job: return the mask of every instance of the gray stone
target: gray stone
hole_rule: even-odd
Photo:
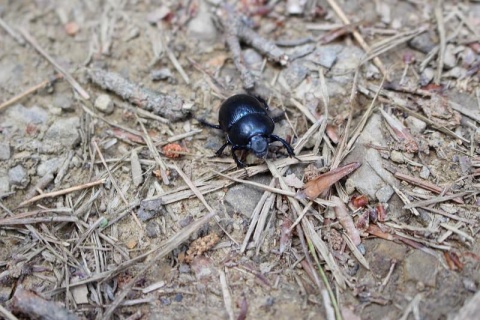
[[[102,112],[106,114],[111,114],[114,110],[114,104],[110,96],[106,94],[100,94],[95,100],[94,104],[95,108]]]
[[[153,221],[149,221],[146,225],[145,229],[146,231],[146,235],[150,238],[156,238],[159,236],[160,232],[160,228],[159,224]]]
[[[17,165],[9,170],[8,175],[10,184],[20,188],[23,188],[27,186],[29,182],[29,177],[26,170],[25,169],[22,165]]]
[[[309,55],[307,59],[312,62],[320,65],[326,68],[330,69],[334,64],[337,59],[337,55],[343,50],[344,46],[340,45],[324,45],[326,46],[321,46],[316,49],[311,55]]]
[[[248,185],[240,184],[229,189],[225,197],[225,203],[227,206],[227,211],[230,213],[240,213],[249,218],[250,218],[253,212],[263,193],[264,192],[259,189]],[[251,180],[259,183],[268,184],[271,178],[265,175],[252,178]]]
[[[409,46],[425,54],[429,53],[437,44],[437,40],[432,38],[434,33],[430,32],[425,32],[415,37],[411,40],[408,42]]]
[[[281,72],[281,76],[287,85],[292,89],[296,88],[305,78],[310,70],[305,66],[305,62],[302,60],[295,60],[286,68]]]
[[[44,142],[49,143],[55,146],[62,146],[70,149],[76,145],[80,140],[80,135],[78,131],[78,128],[80,124],[80,120],[77,116],[65,119],[60,119],[53,123],[47,131],[44,137]]]
[[[349,188],[355,187],[358,192],[366,195],[373,199],[377,199],[377,191],[387,185],[398,186],[398,181],[394,178],[390,172],[384,169],[382,157],[378,151],[372,148],[366,148],[365,145],[372,143],[379,145],[387,145],[387,142],[381,129],[382,125],[382,117],[378,114],[373,114],[359,138],[355,148],[345,159],[344,163],[357,162],[363,163],[361,167],[351,174],[347,181]]]
[[[45,123],[48,118],[48,112],[36,105],[32,107],[27,108],[20,104],[18,104],[8,108],[6,112],[7,120],[9,123],[13,123],[19,126],[23,126],[30,123],[38,124]]]
[[[393,188],[389,185],[385,185],[379,189],[376,193],[376,196],[378,201],[383,203],[387,203],[395,192]]]
[[[405,120],[406,125],[410,130],[413,133],[419,134],[424,132],[423,131],[426,129],[426,125],[427,126],[425,122],[416,118],[412,116],[408,116]]]
[[[146,221],[160,214],[166,214],[166,210],[163,205],[163,203],[161,199],[157,199],[153,200],[145,200],[141,202],[139,210],[137,211],[137,215],[141,221]]]
[[[420,173],[419,172],[419,176],[423,179],[427,179],[428,178],[430,174],[430,170],[427,168],[429,167],[423,166]]]
[[[64,159],[62,158],[51,158],[49,159],[41,162],[39,166],[37,168],[37,175],[41,177],[48,173],[56,173],[64,161]]]
[[[150,74],[151,79],[154,81],[162,80],[166,80],[170,78],[173,78],[173,75],[169,68],[162,68],[160,69],[152,70]]]
[[[420,85],[423,86],[424,86],[430,83],[433,79],[435,72],[433,68],[425,68],[421,74],[420,77]]]
[[[403,265],[405,280],[408,281],[412,281],[416,283],[420,282],[427,286],[435,287],[436,283],[436,277],[438,272],[439,264],[436,257],[430,255],[418,250],[414,250],[405,260]]]
[[[203,46],[212,44],[218,39],[218,32],[213,21],[212,16],[209,11],[209,6],[205,1],[201,1],[199,6],[197,15],[189,21],[187,28],[187,32],[190,38],[200,41],[202,47]]]
[[[11,155],[11,148],[9,143],[7,142],[3,142],[1,143],[0,144],[0,160],[6,160],[10,159]]]
[[[74,106],[72,94],[65,92],[62,93],[54,96],[53,101],[53,106],[57,108],[59,108],[64,111],[74,111]]]
[[[9,178],[7,174],[5,173],[1,174],[0,175],[0,192],[5,193],[10,191],[10,187]]]

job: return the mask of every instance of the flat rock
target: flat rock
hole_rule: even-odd
[[[7,176],[6,172],[1,173],[0,171],[0,192],[2,193],[9,192],[10,190],[10,184],[8,174]]]
[[[48,173],[56,173],[64,161],[64,159],[62,158],[51,158],[41,162],[40,164],[37,168],[37,175],[41,177]]]
[[[201,1],[199,7],[197,15],[189,21],[187,28],[187,32],[190,38],[200,41],[202,46],[208,45],[214,43],[218,37],[218,32],[213,22],[212,16],[209,11],[209,6],[205,1]]]
[[[354,161],[362,163],[362,166],[353,173],[347,180],[347,184],[355,189],[362,194],[366,195],[372,199],[377,199],[377,192],[381,189],[388,185],[398,186],[398,182],[391,173],[383,168],[383,160],[378,151],[372,148],[367,148],[365,145],[372,143],[379,145],[386,145],[385,137],[381,130],[382,120],[380,114],[373,114],[359,138],[355,148],[345,159],[344,163],[349,163]]]
[[[29,181],[29,177],[27,172],[25,168],[21,165],[17,165],[9,170],[8,175],[9,179],[9,183],[17,187],[22,188],[26,187],[28,185]]]
[[[329,69],[333,66],[337,59],[338,54],[343,50],[344,46],[335,44],[336,45],[327,45],[318,47],[314,52],[307,57],[307,60],[320,65],[324,67]]]
[[[7,142],[3,142],[1,143],[0,144],[0,160],[6,160],[10,159],[11,155],[11,148],[9,143]]]
[[[435,287],[436,283],[436,277],[438,272],[439,264],[436,258],[419,250],[414,250],[407,257],[404,262],[403,266],[404,272],[404,276],[406,281],[412,281],[416,283],[420,282],[426,285],[431,287]]]
[[[47,131],[44,138],[44,142],[49,143],[53,145],[59,145],[64,147],[70,149],[77,144],[80,140],[80,135],[78,129],[80,125],[80,121],[79,117],[70,117],[72,118],[60,119],[54,122]]]
[[[227,207],[227,211],[230,213],[240,213],[249,218],[250,218],[253,212],[263,193],[260,189],[247,185],[239,184],[229,189],[225,196],[225,203]],[[253,181],[264,184],[268,184],[271,178],[265,175],[257,176],[251,179]]]
[[[11,125],[21,126],[22,127],[30,123],[38,124],[45,123],[48,119],[48,112],[40,107],[36,105],[28,108],[20,104],[16,104],[16,105],[9,107],[5,113],[6,117],[6,121]]]

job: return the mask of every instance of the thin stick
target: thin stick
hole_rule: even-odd
[[[14,316],[11,312],[6,309],[0,304],[0,315],[4,317],[5,317],[6,320],[18,320],[18,318]]]
[[[6,101],[0,105],[0,111],[9,106],[17,102],[27,96],[49,85],[51,85],[58,80],[62,78],[62,74],[57,74],[52,78],[45,80],[38,84],[17,95]]]
[[[440,84],[442,74],[443,70],[444,61],[446,46],[446,41],[445,28],[444,24],[442,7],[443,3],[443,0],[438,0],[434,10],[437,23],[437,27],[439,32],[440,42],[440,48],[438,58],[438,62],[437,71],[434,80],[435,84]]]
[[[25,45],[25,41],[21,36],[17,34],[15,30],[10,27],[7,22],[0,18],[0,27],[1,27],[13,38],[21,45],[23,46]]]
[[[34,197],[28,200],[21,203],[18,207],[22,207],[33,202],[46,198],[54,197],[62,195],[81,190],[98,185],[105,183],[105,178],[101,179],[93,182],[87,183],[57,191],[48,193],[44,193]]]
[[[89,100],[90,98],[89,94],[85,91],[77,81],[64,69],[40,46],[29,32],[24,29],[20,28],[19,30],[27,42],[33,47],[46,59],[53,65],[56,70],[64,76],[64,77],[70,84],[80,95],[83,99]]]
[[[126,198],[122,191],[113,175],[105,161],[105,160],[102,153],[95,140],[93,140],[92,143],[94,146],[106,170],[115,189],[118,193],[123,202],[129,207],[129,203]],[[140,228],[141,224],[136,215],[132,210],[131,212],[132,216],[135,221]],[[144,229],[139,229],[142,230]]]
[[[326,0],[332,8],[345,25],[352,24],[348,18],[340,7],[335,0]],[[357,30],[353,30],[352,34],[357,41],[363,49],[367,54],[371,52],[371,49],[362,36]],[[389,79],[387,72],[384,65],[378,57],[373,58],[374,63],[388,81]]]
[[[220,176],[233,181],[247,185],[250,185],[263,190],[287,196],[294,197],[296,196],[296,192],[288,191],[268,186],[264,184],[254,182],[235,178],[223,174],[212,169],[211,170],[211,171]]]
[[[230,320],[234,320],[235,319],[233,310],[232,301],[231,295],[228,286],[225,273],[224,270],[219,270],[220,278],[220,282],[222,290],[224,301],[225,307]]]

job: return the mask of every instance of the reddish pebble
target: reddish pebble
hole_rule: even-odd
[[[182,155],[181,154],[177,152],[179,152],[183,151],[183,149],[180,145],[175,143],[170,143],[172,144],[168,144],[161,148],[165,156],[169,158],[178,158]]]
[[[66,32],[69,36],[73,36],[77,34],[80,29],[79,25],[75,22],[70,22],[66,24],[65,25],[64,27]]]

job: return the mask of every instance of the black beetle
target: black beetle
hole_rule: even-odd
[[[262,99],[246,94],[238,94],[230,97],[222,103],[219,113],[219,125],[214,125],[202,120],[198,120],[203,124],[214,128],[223,130],[227,135],[227,141],[216,153],[217,157],[221,155],[223,151],[228,145],[232,145],[232,156],[236,163],[240,167],[245,167],[244,163],[237,158],[235,150],[251,150],[258,158],[265,158],[267,154],[269,144],[275,141],[280,141],[287,150],[289,156],[294,156],[294,152],[291,146],[284,139],[272,134],[274,130],[275,126],[274,120],[267,114],[268,104]]]

